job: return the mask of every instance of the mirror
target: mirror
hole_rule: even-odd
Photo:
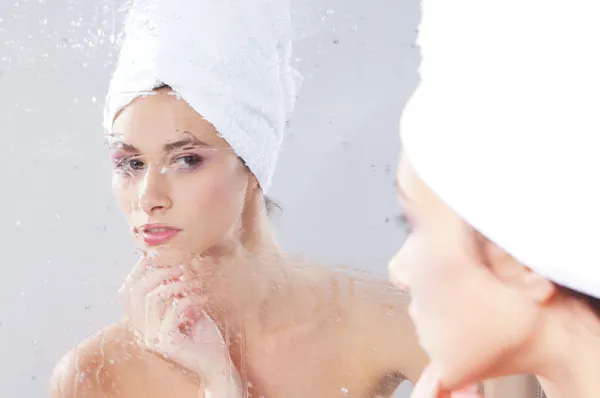
[[[292,63],[305,77],[293,114],[286,126],[284,141],[268,198],[269,222],[284,254],[243,257],[242,263],[209,262],[202,253],[189,252],[147,260],[153,269],[176,263],[205,271],[199,280],[223,287],[215,290],[210,314],[230,345],[230,358],[240,373],[240,384],[249,396],[343,396],[354,397],[383,396],[406,397],[425,363],[406,313],[407,298],[388,284],[386,263],[405,238],[393,187],[399,142],[397,129],[400,112],[417,84],[418,50],[414,44],[419,17],[418,1],[371,3],[335,0],[295,0],[291,6],[295,40]],[[93,390],[97,396],[196,396],[201,380],[174,352],[148,352],[141,348],[144,338],[118,322],[123,316],[123,282],[138,262],[144,239],[164,239],[164,229],[135,235],[136,223],[149,223],[138,216],[172,204],[172,198],[125,218],[122,210],[141,199],[132,178],[115,177],[114,142],[102,132],[104,99],[124,40],[122,30],[129,4],[118,0],[83,1],[67,0],[16,0],[0,5],[0,135],[6,155],[2,158],[4,205],[0,225],[4,276],[0,282],[4,298],[0,303],[0,351],[4,353],[1,371],[0,396],[49,396],[51,375],[65,382],[52,386],[66,397]],[[175,106],[169,130],[180,132],[188,121],[197,129],[209,128],[200,121],[189,121],[190,111],[162,101],[173,101],[166,86],[161,94],[139,100],[143,110],[126,115],[117,140],[136,139],[144,146],[151,141],[126,135],[160,122],[152,110]],[[176,161],[148,150],[128,166],[131,173],[156,163],[167,169]],[[191,188],[177,191],[185,200],[206,199],[206,190],[195,191]],[[214,154],[215,171],[236,164],[225,150],[222,159]],[[250,189],[246,185],[241,206],[247,211]],[[55,368],[57,361],[74,348],[75,352]],[[224,143],[205,131],[214,146]],[[214,211],[204,211],[202,221],[214,216]],[[158,173],[155,178],[170,178],[171,174]]]

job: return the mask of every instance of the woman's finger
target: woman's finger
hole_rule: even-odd
[[[447,398],[449,395],[444,396],[444,395],[440,388],[440,384],[439,380],[437,376],[431,367],[427,367],[419,380],[416,384],[411,395],[411,398]]]
[[[176,281],[160,285],[148,293],[146,297],[146,311],[147,317],[146,330],[153,329],[158,331],[162,323],[168,308],[174,305],[175,300],[181,300],[188,297],[195,297],[199,303],[202,299],[200,296],[201,292],[201,284],[196,281]]]
[[[140,298],[145,299],[145,296],[158,287],[167,284],[180,281],[183,272],[177,267],[156,269],[145,278],[135,284],[130,286],[130,291],[125,293],[130,295],[134,298]]]
[[[162,323],[160,329],[160,336],[161,344],[165,347],[170,347],[179,346],[186,339],[191,339],[192,337],[190,333],[194,324],[200,319],[201,313],[195,308],[199,305],[196,297],[186,297],[172,301],[172,305],[166,308]]]
[[[180,271],[176,268],[167,268],[154,271],[148,278],[132,286],[128,286],[120,292],[120,297],[125,308],[125,312],[128,317],[131,324],[134,328],[143,333],[148,330],[146,327],[147,312],[146,297],[150,292],[160,286],[177,280],[181,275]]]

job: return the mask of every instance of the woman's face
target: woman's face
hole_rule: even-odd
[[[168,90],[160,90],[152,95],[140,97],[131,103],[117,116],[109,143],[113,167],[112,177],[114,194],[128,221],[138,246],[146,248],[168,246],[194,254],[202,254],[236,232],[249,189],[258,184],[226,142],[218,136],[213,126],[205,120],[185,102]]]
[[[459,387],[464,383],[477,381],[512,371],[513,364],[511,357],[531,335],[535,313],[530,299],[519,289],[517,280],[510,274],[518,275],[524,268],[495,246],[488,242],[485,255],[478,246],[474,231],[433,193],[418,177],[403,155],[397,173],[398,197],[405,214],[409,230],[405,244],[390,262],[390,276],[396,285],[409,288],[412,298],[410,312],[417,329],[420,342],[429,355],[444,385],[449,388]]]

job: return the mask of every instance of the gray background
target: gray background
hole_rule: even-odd
[[[122,312],[115,293],[134,260],[130,238],[110,193],[109,161],[104,148],[101,125],[102,103],[117,54],[118,36],[124,15],[122,0],[0,0],[0,205],[0,397],[36,397],[48,395],[47,383],[54,364],[66,350],[104,325],[117,319]],[[397,128],[400,111],[417,83],[418,50],[413,46],[419,17],[418,0],[296,0],[294,16],[300,41],[295,45],[295,63],[306,78],[271,192],[284,211],[273,219],[281,242],[287,250],[307,252],[330,264],[364,268],[385,277],[387,260],[404,238],[394,219],[398,212],[392,185],[398,150]],[[403,386],[397,396],[408,396],[409,386]]]

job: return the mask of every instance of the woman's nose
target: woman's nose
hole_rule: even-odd
[[[158,211],[171,209],[172,203],[169,193],[167,177],[164,174],[152,167],[149,167],[146,171],[142,183],[140,185],[138,197],[138,205],[145,213],[149,215]]]
[[[401,254],[402,250],[400,250],[393,257],[388,264],[389,277],[391,281],[395,286],[401,290],[408,290],[408,284],[404,275],[406,271],[402,264],[402,256]]]

